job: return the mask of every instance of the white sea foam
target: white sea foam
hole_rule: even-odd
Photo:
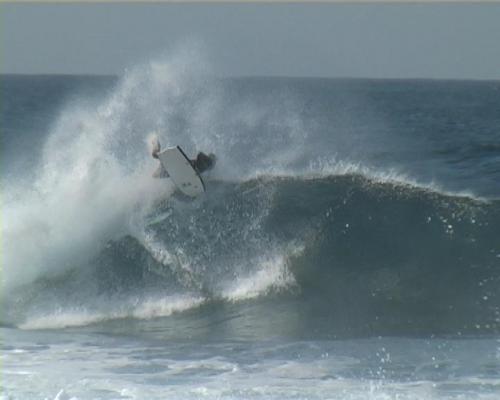
[[[161,317],[166,317],[178,312],[181,312],[198,307],[206,301],[203,297],[185,294],[179,295],[149,297],[136,301],[131,301],[125,304],[117,304],[113,306],[107,311],[100,311],[90,310],[84,307],[76,308],[61,308],[57,310],[32,317],[28,317],[25,322],[19,325],[19,328],[27,330],[48,329],[57,329],[90,325],[106,321],[128,318],[145,319],[149,319]]]
[[[173,296],[161,298],[151,298],[144,301],[132,310],[131,316],[140,319],[150,319],[152,318],[169,316],[176,312],[180,312],[199,307],[201,305],[207,300],[200,296],[193,296],[184,295],[180,296]]]
[[[59,329],[71,327],[85,326],[111,320],[128,318],[143,319],[149,319],[169,316],[176,313],[199,307],[208,301],[206,297],[194,294],[183,294],[181,295],[151,296],[140,299],[131,299],[127,302],[113,304],[103,300],[102,307],[98,310],[90,309],[84,306],[80,307],[61,307],[53,311],[38,313],[34,316],[28,316],[23,323],[19,324],[19,328],[27,330],[48,329]],[[220,293],[212,293],[226,301],[235,302],[252,299],[272,293],[284,291],[296,287],[296,283],[293,275],[288,268],[288,256],[281,254],[275,254],[271,256],[261,257],[252,271],[225,282],[220,289]]]
[[[25,354],[12,356],[8,346],[3,353],[4,392],[7,399],[48,398],[91,398],[114,399],[126,396],[142,399],[218,399],[223,398],[246,399],[311,398],[315,399],[364,400],[437,400],[468,399],[493,400],[498,398],[499,378],[485,367],[495,365],[493,358],[487,363],[480,360],[489,357],[490,348],[495,348],[494,340],[485,338],[474,340],[407,339],[403,338],[304,341],[276,340],[252,342],[219,341],[204,343],[149,340],[131,335],[107,336],[68,332],[44,337],[36,333],[37,340],[44,340],[44,345],[33,349],[33,332],[17,332],[6,336],[8,345],[25,346],[28,350]],[[422,363],[440,354],[448,361],[442,368],[421,369]],[[388,363],[377,362],[373,357],[382,347],[390,351],[395,360]]]
[[[70,395],[63,390],[65,389],[61,389],[57,394],[54,400],[78,400],[78,398]]]

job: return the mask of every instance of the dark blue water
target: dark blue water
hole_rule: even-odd
[[[23,390],[23,369],[39,375],[39,392],[54,397],[61,388],[78,398],[113,397],[102,390],[131,395],[119,374],[141,374],[146,380],[133,381],[139,398],[161,396],[155,389],[172,378],[171,397],[190,392],[188,397],[269,398],[325,398],[327,392],[344,398],[449,398],[468,393],[479,398],[498,395],[497,341],[500,324],[500,82],[400,80],[357,80],[274,78],[213,79],[176,72],[139,68],[122,77],[44,76],[1,76],[1,183],[3,198],[3,274],[2,317],[10,394],[33,399],[37,395]],[[175,196],[172,182],[150,178],[156,166],[148,151],[148,139],[154,132],[165,146],[180,144],[190,155],[200,150],[218,154],[217,168],[206,177],[207,194],[190,202]],[[128,363],[98,373],[88,391],[77,384],[47,390],[50,378],[28,361],[34,354],[78,369],[84,364],[55,355],[71,336],[78,339],[69,347],[78,352],[88,345],[97,366],[100,352],[112,354],[115,344]],[[148,353],[140,362],[139,349],[166,345],[158,358]],[[211,376],[232,381],[225,393]],[[263,390],[254,391],[242,381],[245,376]],[[113,388],[104,389],[97,376],[110,380]],[[163,359],[178,368],[172,377]],[[299,380],[305,380],[317,390],[306,391]],[[43,349],[28,347],[32,341],[45,343]],[[259,368],[270,371],[268,377],[257,374]],[[421,350],[405,353],[409,345]],[[185,352],[173,354],[179,344]],[[472,358],[473,369],[463,367]]]

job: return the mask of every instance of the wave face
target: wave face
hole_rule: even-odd
[[[492,128],[499,114],[489,106],[498,94],[497,83],[348,81],[295,79],[242,79],[224,80],[208,78],[206,63],[192,50],[183,50],[169,60],[155,61],[135,68],[120,78],[2,77],[2,89],[10,100],[1,107],[6,154],[2,176],[3,207],[2,324],[27,329],[51,329],[90,326],[100,329],[135,329],[180,337],[219,334],[238,336],[343,336],[461,334],[498,333],[500,320],[500,230],[499,175],[494,163],[500,138]],[[207,195],[191,201],[178,197],[171,182],[150,177],[156,166],[148,153],[148,133],[156,133],[164,145],[181,144],[190,155],[201,150],[218,154],[218,167],[206,177]],[[203,329],[214,321],[226,321],[223,328]],[[40,102],[27,103],[35,91],[40,95]],[[30,141],[41,144],[21,152]]]
[[[258,311],[255,323],[264,325],[275,312],[286,312],[295,317],[292,334],[302,335],[313,330],[320,335],[350,335],[460,334],[498,332],[499,306],[498,287],[500,278],[497,230],[500,222],[500,204],[441,194],[405,185],[373,182],[357,174],[309,179],[263,177],[239,183],[210,182],[210,195],[189,203],[170,198],[159,204],[147,218],[148,222],[140,235],[124,237],[111,242],[82,270],[69,271],[55,278],[39,280],[13,295],[14,302],[7,310],[8,317],[25,328],[77,326],[123,318],[149,319],[194,309],[203,315],[228,304],[244,308],[254,301]],[[281,329],[289,329],[290,321],[286,320]]]

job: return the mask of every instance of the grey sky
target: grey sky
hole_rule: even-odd
[[[500,79],[500,3],[466,4],[299,4],[169,4],[161,3],[109,4],[1,4],[2,31],[1,72],[6,73],[84,73],[119,74],[126,68],[168,50],[187,38],[201,39],[215,72],[221,76],[253,75],[402,78],[406,77]]]

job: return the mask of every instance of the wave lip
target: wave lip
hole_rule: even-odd
[[[495,200],[495,198],[487,198],[476,194],[471,190],[453,190],[449,189],[435,181],[428,182],[419,180],[407,173],[403,173],[396,168],[388,168],[382,169],[367,165],[361,162],[350,161],[346,160],[338,160],[335,158],[319,158],[309,163],[308,167],[302,168],[273,167],[257,169],[246,175],[240,180],[233,180],[236,182],[243,183],[250,180],[267,180],[280,179],[313,180],[333,179],[337,177],[358,177],[364,179],[366,184],[385,184],[408,189],[424,190],[451,197],[466,198],[478,201],[486,202]]]

